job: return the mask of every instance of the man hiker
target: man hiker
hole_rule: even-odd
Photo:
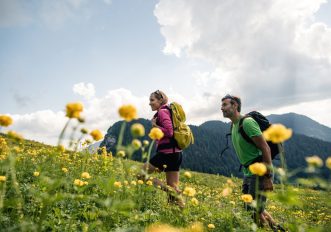
[[[242,166],[244,175],[242,190],[243,194],[248,194],[252,195],[253,199],[257,200],[257,208],[250,207],[249,205],[245,204],[245,208],[252,211],[254,220],[262,224],[268,224],[273,229],[283,231],[282,226],[277,225],[272,217],[265,209],[266,196],[258,194],[256,194],[256,181],[258,181],[259,192],[268,191],[273,191],[272,170],[272,162],[270,149],[262,134],[261,130],[257,122],[253,118],[249,117],[243,119],[242,124],[245,133],[250,137],[254,144],[248,142],[244,139],[239,131],[239,122],[244,116],[240,114],[241,108],[241,100],[239,97],[233,96],[229,94],[222,98],[222,104],[221,109],[224,117],[229,118],[232,122],[231,133],[233,146]],[[264,176],[260,176],[254,175],[249,171],[248,166],[260,158],[267,167],[268,171]]]

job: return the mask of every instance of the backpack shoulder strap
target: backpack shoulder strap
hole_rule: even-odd
[[[252,144],[255,145],[255,144],[252,140],[246,133],[243,127],[243,121],[247,118],[251,116],[247,116],[247,115],[243,117],[242,117],[239,122],[239,132],[242,136],[247,142]]]

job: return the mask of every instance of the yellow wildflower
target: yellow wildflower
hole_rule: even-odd
[[[160,129],[156,127],[155,127],[153,128],[152,128],[149,134],[149,137],[154,140],[159,140],[163,138],[164,134],[161,129]]]
[[[262,163],[257,162],[249,166],[249,170],[254,174],[260,176],[266,175],[264,174],[267,172],[267,168],[265,164],[263,163]]]
[[[149,179],[146,183],[146,184],[151,186],[152,184],[153,186],[153,182],[150,180]]]
[[[143,144],[145,147],[149,145],[149,141],[148,140],[144,140],[143,143]]]
[[[84,184],[89,184],[86,182],[82,181],[79,179],[75,179],[74,181],[74,185],[79,186],[81,186],[79,187],[86,185]]]
[[[13,123],[13,121],[11,117],[6,115],[0,115],[0,126],[2,126],[7,127]]]
[[[65,173],[69,172],[68,171],[68,169],[64,167],[63,169],[62,167],[62,171]]]
[[[126,180],[122,183],[124,183],[124,185],[128,185],[130,183]]]
[[[6,176],[0,176],[0,182],[5,182],[6,180]]]
[[[197,206],[199,203],[199,201],[195,198],[194,197],[191,199],[191,203],[195,206]]]
[[[144,182],[142,180],[138,180],[138,184],[142,185]]]
[[[190,187],[185,187],[184,192],[183,190],[183,194],[188,196],[192,197],[196,194],[196,190],[194,188]]]
[[[16,140],[23,140],[23,136],[14,131],[8,131],[7,134],[10,138],[12,138]]]
[[[280,124],[272,124],[268,129],[263,132],[263,134],[264,138],[268,141],[272,141],[274,143],[280,143],[285,141],[292,137],[292,131],[291,129],[287,129],[284,125]]]
[[[323,160],[319,157],[315,155],[310,157],[305,157],[306,162],[311,166],[318,167],[322,167],[323,165]]]
[[[121,150],[117,152],[117,156],[124,158],[126,155],[125,151]]]
[[[132,141],[132,145],[135,150],[136,150],[140,149],[142,145],[141,141],[137,139],[133,139]]]
[[[145,230],[145,232],[180,232],[181,230],[166,224],[154,224],[150,226],[148,226]]]
[[[328,157],[325,162],[326,166],[330,169],[331,169],[331,157]]]
[[[75,103],[68,103],[66,106],[66,116],[69,118],[78,118],[76,119],[80,118],[80,114],[83,110],[83,106],[82,103],[77,102]]]
[[[36,171],[32,174],[36,177],[37,177],[41,174],[40,173]]]
[[[245,194],[241,196],[241,199],[246,203],[251,203],[253,200],[253,198],[251,194]]]
[[[213,224],[208,224],[208,228],[211,229],[215,229],[215,225]]]
[[[88,179],[92,178],[91,177],[89,173],[88,172],[84,172],[81,174],[81,178]]]
[[[61,152],[65,152],[66,149],[65,148],[63,145],[58,145],[58,150]]]
[[[131,185],[136,185],[136,181],[131,181]]]
[[[101,140],[103,137],[103,135],[100,130],[96,129],[92,131],[91,130],[90,134],[95,141]]]
[[[136,108],[132,105],[128,104],[130,105],[124,105],[119,108],[119,114],[124,120],[128,122],[132,121],[132,120],[137,118],[137,112]]]
[[[223,197],[225,197],[229,196],[232,192],[232,188],[226,187],[227,188],[223,189],[222,194]]]
[[[185,170],[184,175],[185,177],[190,178],[192,177],[192,174],[190,172],[186,171]]]
[[[134,123],[131,127],[131,134],[135,137],[141,137],[145,135],[145,129],[143,125],[139,123]]]
[[[204,231],[203,224],[199,222],[196,222],[194,223],[183,230],[183,232],[202,232]]]
[[[115,181],[114,183],[114,187],[119,188],[123,187],[122,186],[122,183],[119,181]]]
[[[165,165],[164,163],[163,168],[166,169],[167,167],[166,163]]]

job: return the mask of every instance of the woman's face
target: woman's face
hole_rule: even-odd
[[[151,107],[152,111],[156,111],[157,110],[161,107],[162,103],[162,99],[160,99],[160,100],[156,98],[154,94],[151,94],[150,98],[150,102],[149,104]]]

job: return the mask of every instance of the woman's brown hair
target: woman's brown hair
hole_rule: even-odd
[[[167,104],[168,102],[168,98],[164,92],[159,90],[157,90],[152,93],[150,94],[152,95],[157,99],[162,101],[162,105]]]

